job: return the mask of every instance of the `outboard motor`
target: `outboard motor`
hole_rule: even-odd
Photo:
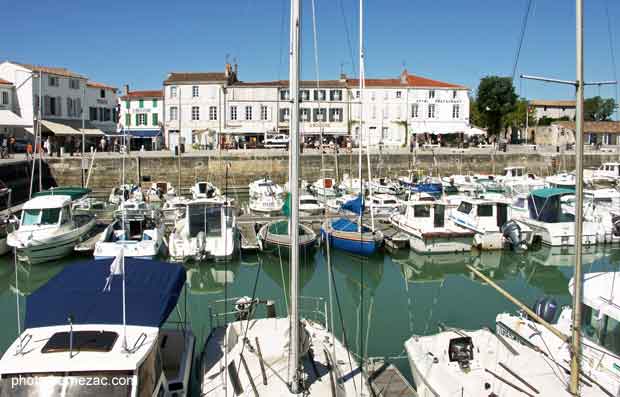
[[[620,215],[614,215],[612,218],[612,227],[613,235],[617,237],[620,237]]]
[[[558,305],[556,301],[551,297],[544,296],[538,299],[537,300],[532,308],[535,314],[536,314],[546,321],[550,323],[554,321],[557,313]]]
[[[512,250],[518,249],[527,250],[527,245],[526,241],[522,237],[521,228],[516,222],[511,220],[505,223],[501,228],[501,232],[504,237],[510,244]]]

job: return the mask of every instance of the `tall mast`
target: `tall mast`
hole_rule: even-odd
[[[581,348],[581,310],[583,277],[581,268],[582,262],[582,232],[583,210],[583,143],[584,105],[584,79],[583,46],[583,0],[576,0],[576,118],[576,177],[575,230],[575,246],[576,250],[575,257],[572,309],[573,316],[572,321],[572,335],[571,342],[572,346],[571,369],[571,375],[569,387],[569,392],[574,395],[579,395],[579,379]]]
[[[290,168],[289,172],[290,186],[290,210],[291,215],[290,222],[291,256],[290,261],[291,271],[291,352],[290,356],[292,363],[289,368],[290,389],[292,393],[299,394],[301,390],[299,371],[299,326],[298,299],[299,277],[298,273],[299,255],[299,151],[299,91],[300,33],[301,29],[300,8],[300,0],[291,0],[290,62],[289,86],[291,99],[290,124]]]
[[[362,146],[363,148],[362,140],[364,129],[363,104],[364,84],[365,77],[364,56],[365,58],[364,51],[363,20],[363,0],[360,0],[359,5],[359,106],[360,112],[359,117],[360,127],[358,137],[358,173],[360,188],[360,195],[364,195],[362,172]],[[362,215],[360,211],[358,226],[361,230]]]

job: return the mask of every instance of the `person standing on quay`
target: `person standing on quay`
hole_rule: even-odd
[[[105,137],[102,137],[100,141],[100,149],[102,153],[106,151],[106,141]]]

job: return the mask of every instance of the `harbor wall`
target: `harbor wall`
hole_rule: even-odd
[[[246,187],[251,181],[268,175],[278,183],[287,182],[288,158],[285,152],[269,155],[231,152],[231,154],[175,157],[167,156],[131,156],[125,159],[125,181],[134,183],[138,181],[169,181],[176,187],[180,178],[184,193],[196,180],[209,180],[221,187]],[[543,176],[574,169],[574,155],[565,155],[545,153],[519,153],[471,154],[449,153],[434,154],[430,153],[399,153],[395,154],[372,154],[370,158],[373,176],[388,176],[393,177],[405,175],[411,170],[416,170],[422,174],[447,175],[462,173],[500,173],[504,167],[522,165],[535,174]],[[91,171],[89,186],[95,190],[108,190],[120,184],[123,166],[123,157],[113,155],[97,157]],[[48,159],[49,171],[55,184],[62,186],[81,184],[80,159],[68,157]],[[341,154],[336,158],[332,153],[323,157],[327,176],[337,176],[341,178],[346,173],[358,175],[357,155]],[[300,159],[301,179],[313,181],[321,177],[321,155],[313,153],[302,155]],[[585,155],[585,168],[594,168],[606,161],[617,161],[618,154],[591,153]],[[366,156],[364,156],[363,174],[367,174]],[[0,179],[2,173],[0,165]]]

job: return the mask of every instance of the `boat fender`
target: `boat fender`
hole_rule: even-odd
[[[532,310],[539,316],[546,321],[551,323],[555,319],[558,307],[558,305],[555,299],[551,297],[544,296],[538,299],[533,306]]]

